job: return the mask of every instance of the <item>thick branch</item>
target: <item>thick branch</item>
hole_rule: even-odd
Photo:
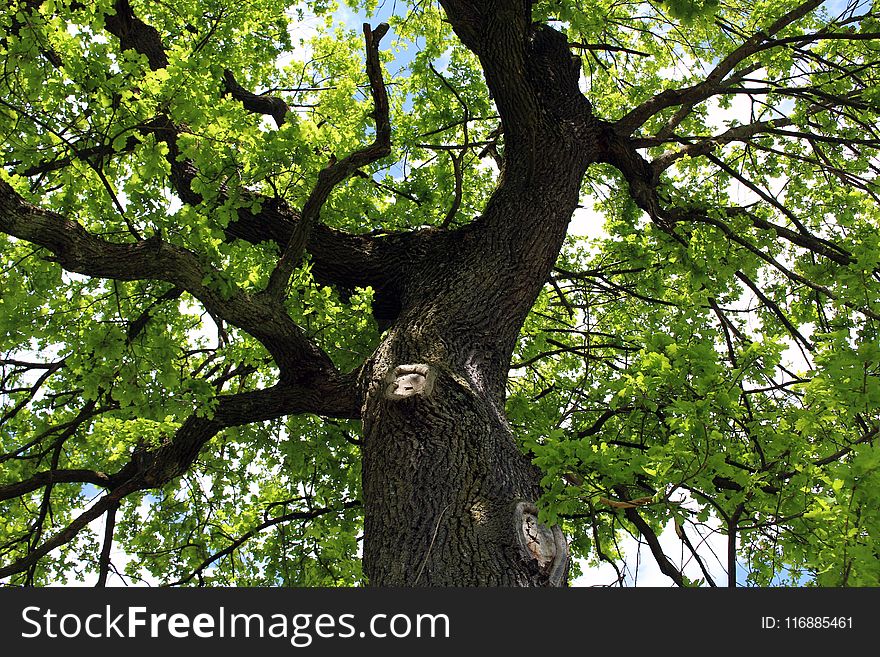
[[[118,488],[101,498],[88,509],[79,515],[64,528],[42,544],[34,549],[26,556],[5,567],[0,567],[0,579],[26,570],[44,556],[53,550],[64,545],[75,538],[78,533],[89,524],[115,506],[125,496],[136,490],[135,486],[129,485]]]
[[[193,252],[155,238],[131,244],[115,243],[104,240],[86,231],[79,223],[50,211],[43,210],[25,201],[6,182],[0,181],[0,231],[48,249],[66,270],[90,276],[120,280],[164,280],[188,292],[203,303],[207,310],[250,333],[265,345],[286,378],[302,380],[304,375],[334,370],[330,358],[308,340],[301,328],[297,326],[281,307],[258,297],[251,297],[238,289],[218,271],[203,264]]]
[[[592,426],[586,429],[580,430],[576,435],[577,439],[581,439],[598,434],[607,421],[614,417],[628,412],[633,410],[633,406],[625,406],[620,408],[607,410],[600,415],[600,416]]]
[[[454,30],[464,44],[479,57],[488,87],[502,120],[505,138],[506,162],[535,167],[536,145],[543,139],[557,139],[561,134],[580,140],[593,126],[591,106],[579,89],[580,60],[572,56],[566,36],[549,26],[531,22],[531,3],[518,0],[498,0],[489,4],[468,0],[443,0],[441,3]]]
[[[217,407],[211,412],[205,408],[188,418],[170,441],[157,449],[136,451],[129,463],[111,477],[111,485],[118,486],[134,481],[139,489],[159,487],[188,471],[204,444],[224,428],[271,420],[293,414],[312,413],[324,416],[344,418],[358,418],[360,413],[360,399],[353,376],[338,375],[308,386],[298,386],[281,384],[265,389],[217,397]]]
[[[129,324],[126,337],[126,343],[131,344],[140,334],[149,322],[151,316],[151,312],[160,305],[165,302],[179,299],[182,295],[184,290],[178,287],[172,287],[153,301],[136,319]]]
[[[620,52],[645,57],[650,57],[650,53],[645,52],[625,47],[612,45],[605,43],[581,43],[573,42],[568,45],[572,48],[588,51]]]
[[[168,59],[158,31],[135,16],[128,0],[117,0],[114,4],[115,14],[106,14],[105,23],[106,29],[119,38],[122,50],[131,49],[147,57],[150,67],[154,70],[168,67]]]
[[[809,234],[799,233],[760,218],[742,208],[728,208],[724,211],[730,216],[746,216],[757,229],[773,231],[777,236],[801,247],[823,256],[836,263],[844,266],[850,264],[853,260],[851,255],[846,251],[826,240]],[[705,217],[699,220],[717,226],[721,223]],[[828,293],[823,288],[822,293]],[[724,229],[729,230],[725,225]]]
[[[25,571],[49,552],[68,543],[90,523],[117,506],[128,495],[137,491],[161,487],[189,470],[205,444],[223,428],[278,418],[290,414],[307,412],[345,418],[358,417],[360,410],[360,401],[353,377],[338,377],[310,387],[303,387],[280,384],[268,389],[219,397],[212,416],[192,414],[168,442],[153,450],[142,448],[136,449],[127,465],[107,479],[94,482],[110,489],[107,494],[41,545],[37,546],[24,557],[0,569],[0,578]],[[85,476],[77,480],[85,483]]]
[[[70,470],[51,470],[40,472],[23,481],[0,487],[0,500],[6,500],[22,496],[46,486],[59,483],[71,483],[90,484],[100,487],[107,487],[110,483],[110,477],[105,473],[84,469],[74,469]]]
[[[237,82],[232,72],[228,69],[224,70],[223,86],[224,93],[229,95],[236,100],[242,103],[243,107],[250,112],[272,116],[278,128],[284,124],[289,108],[284,100],[278,97],[254,94],[243,87]]]

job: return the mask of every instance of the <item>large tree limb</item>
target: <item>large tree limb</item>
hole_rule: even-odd
[[[205,409],[189,417],[169,442],[156,449],[136,451],[129,463],[109,478],[111,487],[123,486],[133,481],[137,483],[139,489],[159,487],[188,471],[204,444],[224,428],[244,425],[307,412],[329,417],[348,418],[359,418],[361,405],[354,375],[340,375],[309,386],[301,386],[281,384],[265,389],[217,397],[217,407],[211,412]]]
[[[310,231],[300,230],[301,234],[308,233],[305,247],[312,256],[312,270],[316,280],[322,284],[336,286],[346,293],[357,287],[371,287],[377,292],[376,319],[385,326],[395,317],[397,268],[406,259],[401,254],[410,242],[402,236],[352,235],[318,225]],[[193,184],[200,172],[181,150],[178,140],[185,127],[176,124],[169,115],[161,114],[149,120],[123,130],[133,133],[123,145],[115,150],[105,138],[98,144],[79,143],[72,154],[51,160],[31,168],[24,175],[33,176],[63,168],[77,159],[105,158],[133,150],[142,140],[135,135],[151,136],[168,147],[166,158],[171,170],[170,180],[172,187],[185,204],[200,205],[204,198],[193,190]],[[223,185],[215,202],[221,204],[237,193],[244,200],[237,212],[237,217],[225,228],[228,239],[241,239],[255,244],[272,240],[282,248],[294,238],[297,227],[303,224],[301,213],[283,199],[263,196],[247,189],[233,190]],[[159,33],[135,16],[128,2],[119,2],[116,7],[116,13],[106,24],[107,30],[118,38],[124,47],[130,47],[147,56],[151,68],[160,68],[168,63]],[[378,71],[378,56],[374,56],[370,69]],[[258,213],[251,210],[256,205],[260,206]],[[355,167],[362,163],[349,161]]]
[[[725,87],[725,79],[738,65],[749,57],[766,48],[767,40],[789,25],[802,18],[822,4],[822,0],[807,0],[781,17],[765,30],[760,30],[747,39],[738,47],[721,60],[711,72],[698,84],[688,87],[663,91],[644,102],[629,112],[615,123],[617,131],[625,135],[630,135],[654,115],[667,108],[680,105],[694,105],[714,95]]]
[[[218,397],[214,413],[208,416],[206,409],[189,417],[168,442],[155,449],[141,448],[135,450],[129,463],[111,476],[80,471],[57,471],[40,474],[21,484],[0,489],[4,492],[16,494],[5,497],[20,496],[35,489],[34,482],[47,487],[62,481],[97,484],[109,489],[107,493],[63,528],[28,552],[26,556],[0,569],[0,577],[5,577],[28,570],[45,555],[69,542],[90,523],[116,508],[125,497],[135,492],[160,487],[188,471],[205,444],[223,428],[279,418],[289,414],[309,412],[341,418],[353,418],[359,415],[360,403],[353,377],[339,376],[309,387],[281,384],[262,390]]]
[[[533,23],[531,19],[531,3],[518,0],[498,0],[489,4],[472,0],[442,0],[441,4],[454,30],[466,47],[476,54],[480,60],[490,92],[498,109],[503,124],[507,162],[533,168],[537,154],[536,144],[544,139],[557,139],[561,134],[577,140],[594,126],[590,104],[579,90],[580,60],[572,57],[567,39],[562,33],[546,25]]]
[[[127,495],[135,491],[137,486],[130,484],[114,490],[103,497],[73,520],[64,528],[35,548],[22,558],[5,567],[0,567],[0,578],[26,571],[48,553],[55,549],[64,545],[74,539],[79,532],[114,506]]]
[[[224,281],[223,273],[205,264],[192,252],[154,237],[137,243],[116,243],[107,241],[88,232],[79,223],[53,212],[41,209],[26,201],[6,182],[0,180],[0,231],[46,248],[66,270],[90,276],[120,280],[164,280],[188,292],[204,304],[207,310],[246,331],[262,342],[275,360],[285,380],[298,380],[323,372],[335,371],[330,358],[311,342],[280,305],[271,303],[260,297],[252,297]]]
[[[11,484],[0,486],[0,500],[6,500],[20,497],[43,487],[60,483],[67,483],[90,484],[101,487],[106,487],[110,482],[109,476],[101,472],[85,469],[65,469],[63,470],[53,470],[41,471],[22,481]]]
[[[115,13],[106,15],[105,22],[106,29],[119,38],[122,50],[131,49],[147,57],[151,69],[155,70],[167,67],[168,59],[158,31],[153,27],[144,22],[135,15],[128,0],[117,0],[114,4]]]
[[[289,109],[285,101],[278,97],[255,94],[242,87],[237,81],[231,70],[227,69],[224,71],[223,86],[224,93],[241,102],[243,107],[250,112],[272,116],[278,128],[285,123],[287,113]]]

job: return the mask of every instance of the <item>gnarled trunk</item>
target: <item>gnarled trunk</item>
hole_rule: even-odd
[[[430,234],[408,254],[409,266],[403,271],[401,311],[363,374],[364,400],[363,490],[365,509],[364,570],[372,586],[556,586],[564,583],[568,563],[567,546],[560,530],[538,525],[536,503],[540,493],[540,474],[518,447],[504,411],[507,370],[521,325],[553,266],[577,200],[581,177],[588,161],[578,150],[547,142],[546,157],[533,160],[531,166],[508,170],[480,220],[458,231]]]
[[[451,359],[421,358],[431,364],[409,362],[431,350],[430,343],[419,340],[404,340],[388,345],[389,361],[405,363],[387,368],[375,368],[366,405],[363,481],[366,517],[364,567],[371,584],[421,586],[503,585],[516,586],[557,585],[563,581],[568,558],[561,532],[534,528],[539,474],[518,449],[501,410],[481,386],[479,371],[460,366],[474,356],[465,344],[447,344]]]

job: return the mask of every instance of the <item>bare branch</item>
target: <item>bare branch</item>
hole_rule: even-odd
[[[809,234],[809,232],[797,216],[775,198],[762,189],[751,180],[742,175],[724,162],[710,153],[705,153],[706,158],[717,166],[726,173],[749,189],[770,205],[775,208],[792,222],[798,230],[805,234]]]
[[[131,344],[140,334],[149,322],[151,316],[151,312],[162,303],[178,299],[183,295],[184,291],[181,287],[173,287],[158,297],[146,308],[142,312],[138,317],[129,324],[126,337],[126,343]]]
[[[675,530],[677,535],[697,562],[708,584],[712,587],[716,587],[717,586],[706,566],[704,562],[691,542],[685,531],[683,526],[679,523],[675,521]]]
[[[470,109],[458,91],[433,65],[429,63],[429,69],[454,96],[463,110],[463,117],[460,123],[462,127],[463,139],[462,149],[456,154],[453,150],[448,153],[453,167],[454,185],[454,195],[453,200],[441,224],[441,229],[447,229],[455,218],[461,205],[462,199],[463,174],[462,167],[464,157],[467,151],[471,146],[468,127],[470,120]]]
[[[105,587],[111,564],[110,556],[112,547],[116,522],[116,517],[119,506],[118,503],[109,507],[106,513],[106,522],[103,547],[99,559],[99,576],[95,587]]]
[[[749,277],[741,271],[736,271],[735,276],[744,283],[760,300],[782,323],[791,336],[796,339],[799,346],[802,345],[811,351],[815,348],[810,341],[806,339],[782,311],[777,304],[767,297],[756,283]],[[805,360],[807,360],[805,353],[804,355]]]
[[[595,435],[600,432],[607,421],[616,416],[632,411],[634,407],[630,406],[626,406],[607,410],[601,414],[599,418],[595,421],[593,425],[586,429],[580,430],[576,435],[577,439],[581,439]]]
[[[54,374],[63,367],[63,360],[57,363],[54,363],[42,373],[34,384],[24,391],[28,393],[14,406],[0,417],[0,426],[12,419],[33,399],[38,392],[40,387]],[[2,226],[2,219],[0,219],[0,226]],[[0,180],[0,186],[4,183]],[[6,393],[12,392],[7,390]],[[2,193],[2,186],[0,189]]]
[[[367,53],[366,69],[374,105],[373,114],[376,124],[376,135],[372,144],[352,153],[341,160],[332,162],[319,173],[317,183],[305,204],[300,217],[270,277],[265,293],[274,300],[284,296],[290,277],[302,258],[313,225],[317,223],[321,209],[335,187],[359,169],[391,153],[391,130],[388,99],[379,59],[379,43],[390,27],[383,22],[374,31],[366,22],[363,27]]]
[[[656,561],[661,571],[680,587],[684,585],[683,575],[669,560],[663,552],[662,547],[656,534],[641,516],[636,508],[632,507],[625,507],[623,511],[628,520],[632,523],[647,542]],[[618,487],[617,492],[625,500],[627,496],[626,491]]]
[[[74,434],[83,423],[87,420],[110,409],[109,407],[96,408],[97,404],[94,400],[90,400],[85,405],[71,421],[52,426],[46,429],[25,444],[4,454],[0,454],[0,463],[13,459],[22,458],[23,454],[49,436],[60,431],[62,432],[57,440],[63,441]]]
[[[591,51],[620,52],[640,56],[647,57],[651,54],[630,48],[603,43],[592,44],[573,42],[569,43],[569,47],[582,50]]]
[[[340,507],[333,507],[288,513],[274,518],[268,519],[243,534],[234,540],[225,548],[215,553],[206,559],[186,576],[174,582],[165,584],[162,586],[179,586],[188,582],[201,573],[212,564],[224,557],[231,554],[249,540],[266,529],[280,524],[298,520],[312,520],[318,517],[332,513],[337,513],[341,511],[360,507],[362,502],[356,501],[344,502]]]

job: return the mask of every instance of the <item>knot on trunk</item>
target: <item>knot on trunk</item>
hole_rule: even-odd
[[[407,364],[394,367],[385,377],[386,386],[384,395],[386,399],[395,401],[415,396],[427,397],[431,395],[437,371],[425,364]]]
[[[536,561],[540,572],[547,577],[547,585],[552,586],[563,586],[565,582],[569,559],[568,554],[568,547],[561,530],[558,526],[549,527],[538,522],[538,509],[534,504],[527,502],[519,502],[516,507],[514,518],[515,527],[523,550],[528,558]]]

